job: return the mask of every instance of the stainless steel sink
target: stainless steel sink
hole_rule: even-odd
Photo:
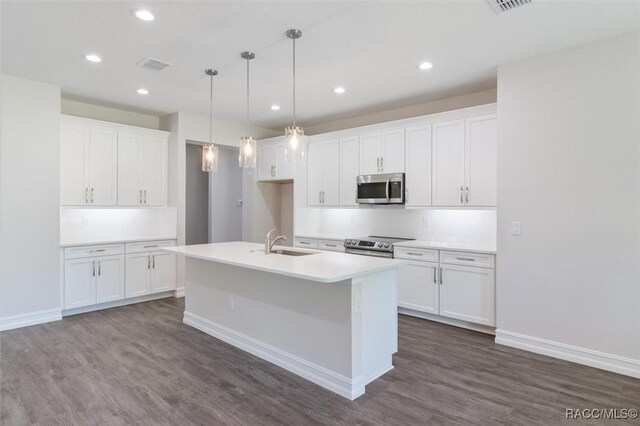
[[[288,256],[305,256],[310,255],[317,254],[317,252],[306,252],[289,250],[277,249],[276,250],[272,250],[271,254],[276,254]],[[264,253],[264,250],[252,250],[252,252],[259,252]]]

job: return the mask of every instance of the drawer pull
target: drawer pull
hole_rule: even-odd
[[[423,254],[421,253],[411,252],[407,252],[407,255],[419,256],[423,256]]]
[[[159,244],[156,244],[152,245],[146,245],[142,248],[152,248],[159,247]]]
[[[331,244],[325,243],[326,246],[331,247],[337,247],[337,245],[335,244]]]
[[[90,253],[105,252],[107,250],[105,249],[97,249],[93,250],[89,250],[89,254]]]
[[[457,260],[466,261],[474,261],[477,259],[470,258],[456,257]]]
[[[309,245],[310,245],[310,243],[305,241],[299,241],[300,244]]]

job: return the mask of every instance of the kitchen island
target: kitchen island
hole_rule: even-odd
[[[265,254],[263,245],[243,241],[164,248],[164,250],[186,256],[186,281],[184,323],[290,371],[351,400],[365,393],[365,386],[393,368],[392,356],[397,350],[397,294],[396,267],[403,262],[397,260],[275,246],[271,254]]]

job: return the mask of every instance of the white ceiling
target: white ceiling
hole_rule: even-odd
[[[640,1],[538,1],[497,16],[485,0],[470,1],[369,1],[347,2],[336,1],[130,2],[2,2],[2,59],[3,73],[59,84],[67,97],[91,100],[159,115],[179,111],[209,114],[209,80],[203,69],[212,67],[221,71],[214,84],[215,114],[226,119],[245,120],[245,62],[238,56],[243,49],[257,52],[252,65],[252,114],[257,125],[280,128],[291,120],[291,41],[283,35],[288,28],[302,28],[303,37],[298,42],[298,121],[302,126],[492,88],[496,85],[496,65],[513,60],[640,28]],[[158,73],[138,68],[134,64],[148,55],[174,64]],[[131,16],[132,8],[146,6],[156,13],[156,20],[148,24]],[[104,58],[101,64],[90,64],[81,56],[94,51]],[[433,70],[418,71],[417,64],[425,59],[435,64]],[[333,87],[340,85],[348,89],[345,95],[334,95]],[[135,94],[138,87],[146,87],[152,93],[145,97]],[[268,108],[275,102],[283,107],[276,113]]]

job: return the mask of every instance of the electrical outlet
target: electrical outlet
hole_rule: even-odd
[[[511,222],[511,235],[517,236],[521,235],[521,223],[519,222]]]
[[[229,308],[230,310],[234,310],[235,308],[235,304],[234,297],[230,296],[228,300],[229,304]]]

